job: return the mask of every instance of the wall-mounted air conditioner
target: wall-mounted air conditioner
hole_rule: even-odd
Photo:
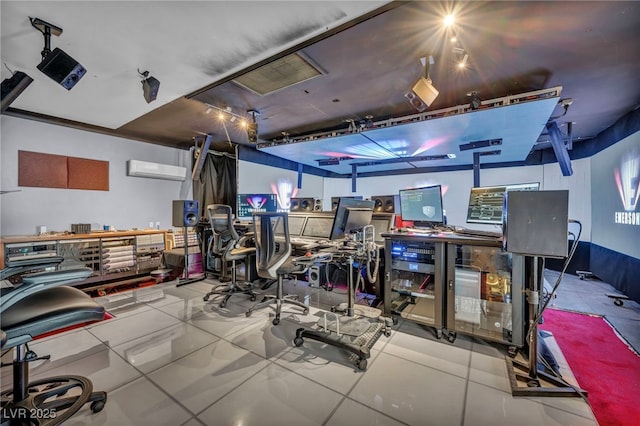
[[[162,164],[155,163],[136,160],[127,160],[127,175],[131,176],[152,178],[182,181],[185,180],[187,169],[185,167]]]

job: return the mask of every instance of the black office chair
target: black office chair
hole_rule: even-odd
[[[289,234],[288,221],[288,215],[284,212],[262,212],[254,214],[253,219],[257,261],[257,272],[260,277],[270,279],[277,279],[276,295],[266,295],[264,300],[250,308],[246,313],[247,318],[253,311],[272,304],[276,304],[273,325],[278,325],[280,321],[281,310],[283,304],[292,304],[303,308],[303,313],[307,314],[309,310],[308,306],[297,300],[297,295],[283,295],[283,283],[284,277],[296,273],[301,273],[305,271],[307,266],[295,264],[291,258],[292,247]],[[276,234],[276,229],[283,229],[283,234]]]
[[[2,289],[2,297],[0,303],[0,325],[3,351],[15,349],[13,368],[13,388],[1,391],[2,424],[33,424],[41,426],[58,425],[68,419],[86,403],[91,403],[91,410],[96,413],[103,409],[108,395],[104,392],[94,392],[92,383],[87,377],[68,375],[52,377],[29,382],[28,373],[28,362],[39,359],[33,352],[28,350],[27,344],[37,336],[80,324],[104,320],[105,309],[82,291],[67,285],[87,278],[93,272],[89,267],[77,269],[37,273],[23,277],[22,283],[11,289]],[[6,278],[11,275],[4,270]]]
[[[212,290],[203,297],[203,301],[208,301],[211,296],[216,295],[225,295],[219,305],[223,309],[232,295],[243,294],[249,295],[251,301],[256,301],[256,295],[253,291],[253,285],[249,282],[237,282],[236,260],[244,260],[250,255],[256,253],[256,248],[245,246],[249,239],[248,237],[240,237],[233,226],[233,216],[231,207],[227,205],[217,204],[212,204],[207,206],[207,210],[212,231],[212,237],[207,250],[214,255],[221,257],[222,262],[226,263],[232,261],[232,275],[231,282],[227,284],[221,284],[214,286]],[[245,261],[245,275],[248,271],[248,265]]]

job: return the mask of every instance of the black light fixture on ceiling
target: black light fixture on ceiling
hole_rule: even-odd
[[[256,117],[260,113],[256,110],[251,109],[246,112],[251,115],[251,121],[247,123],[246,130],[249,143],[258,143],[258,125],[256,121]]]
[[[434,64],[434,60],[432,54],[427,57],[420,58],[425,70],[425,76],[418,79],[411,90],[404,95],[409,101],[414,108],[421,112],[430,106],[439,94],[439,91],[434,87],[430,78],[430,66]]]
[[[62,28],[46,22],[38,18],[29,18],[32,26],[42,33],[44,37],[44,47],[41,53],[42,57],[41,63],[37,65],[38,69],[68,90],[71,90],[86,73],[86,69],[79,63],[58,47],[51,51],[50,44],[51,35],[60,36],[63,32]]]
[[[144,78],[141,82],[143,87],[143,94],[145,99],[147,103],[154,101],[157,97],[158,92],[160,83],[157,79],[152,76],[149,76],[149,71],[140,72],[138,69],[138,73]]]

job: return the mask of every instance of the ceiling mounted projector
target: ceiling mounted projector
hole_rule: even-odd
[[[431,80],[424,77],[421,77],[416,83],[413,87],[410,93],[416,96],[425,106],[425,108],[430,106],[434,101],[439,94],[439,92],[433,85]],[[414,102],[411,103],[414,104]]]
[[[68,90],[71,90],[86,73],[87,71],[83,66],[61,49],[56,48],[51,52],[50,45],[50,41],[51,35],[58,36],[62,34],[63,29],[38,18],[30,18],[32,26],[40,31],[44,37],[44,47],[41,53],[42,57],[42,61],[36,66],[39,70]]]
[[[420,58],[425,68],[425,77],[420,77],[411,90],[404,95],[416,110],[421,112],[430,106],[439,94],[439,92],[433,85],[429,73],[430,67],[434,62],[433,56],[429,55],[427,59],[427,57]]]

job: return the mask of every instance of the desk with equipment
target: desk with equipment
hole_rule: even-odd
[[[467,223],[488,223],[502,226],[502,233],[484,233],[446,225],[443,215],[439,186],[400,191],[402,219],[418,221],[415,228],[403,228],[384,234],[388,269],[385,275],[384,309],[385,315],[399,316],[434,328],[439,339],[445,332],[450,342],[460,333],[511,346],[510,355],[515,356],[517,347],[522,349],[529,362],[523,363],[506,357],[513,396],[577,396],[585,392],[538,370],[539,348],[537,326],[548,303],[562,278],[561,274],[546,302],[539,304],[545,256],[564,259],[565,269],[571,259],[580,236],[568,233],[568,222],[579,223],[568,219],[568,191],[539,191],[537,183],[488,188],[472,188]],[[574,244],[569,252],[567,236],[574,235]]]

